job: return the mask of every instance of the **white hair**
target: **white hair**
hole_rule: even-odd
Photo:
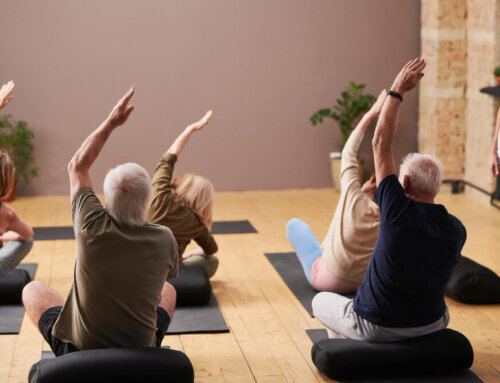
[[[149,175],[145,169],[139,165],[134,163],[127,163],[118,166],[110,170],[107,174],[104,181],[104,191],[107,209],[110,214],[118,223],[132,225],[143,225],[145,222],[145,216],[147,205],[151,197],[152,191],[151,180]]]
[[[400,166],[400,180],[404,176],[408,176],[411,184],[411,190],[418,192],[432,193],[435,197],[439,191],[442,183],[442,165],[440,160],[436,157],[428,154],[411,153],[405,156]]]

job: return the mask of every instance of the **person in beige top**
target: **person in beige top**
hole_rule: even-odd
[[[166,227],[145,222],[145,211],[151,195],[151,181],[147,172],[139,165],[132,163],[122,164],[109,171],[104,181],[105,209],[94,193],[89,170],[112,132],[126,122],[133,109],[128,103],[135,92],[132,87],[116,105],[109,116],[83,143],[73,157],[68,166],[71,189],[72,215],[77,247],[77,255],[74,272],[74,280],[65,302],[56,291],[38,281],[33,281],[24,288],[22,298],[28,315],[38,328],[57,356],[80,350],[119,347],[126,348],[159,347],[173,315],[176,300],[175,289],[164,281],[169,277],[175,277],[178,271],[177,244],[170,230]]]
[[[343,294],[354,292],[360,285],[363,279],[378,236],[379,226],[379,209],[374,200],[376,186],[374,174],[362,186],[359,179],[358,172],[357,153],[364,137],[365,132],[371,121],[379,116],[387,92],[383,90],[369,111],[365,114],[351,134],[342,152],[341,173],[341,193],[334,216],[327,234],[321,246],[309,226],[298,218],[291,219],[287,224],[287,236],[299,259],[309,282],[316,290],[335,292]]]
[[[213,111],[208,111],[200,120],[186,127],[158,162],[154,173],[152,185],[153,189],[153,196],[147,211],[146,220],[152,223],[163,225],[171,229],[178,245],[179,253],[182,257],[182,264],[186,266],[198,265],[204,267],[209,278],[214,275],[218,266],[218,260],[215,254],[219,248],[214,238],[210,233],[212,222],[212,203],[214,192],[214,188],[211,182],[204,177],[190,173],[184,174],[178,178],[172,179],[174,167],[177,160],[192,134],[200,130],[209,123]],[[200,246],[193,250],[185,252],[186,247],[192,239]]]

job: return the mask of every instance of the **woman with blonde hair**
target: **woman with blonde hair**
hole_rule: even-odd
[[[209,277],[214,275],[218,266],[218,259],[214,255],[218,249],[216,242],[210,232],[212,221],[212,203],[214,192],[213,184],[207,179],[199,175],[188,173],[184,174],[178,178],[172,179],[174,166],[179,156],[192,134],[207,125],[212,115],[212,111],[208,111],[200,120],[186,127],[159,161],[156,167],[152,182],[153,194],[146,216],[148,222],[167,226],[172,232],[177,240],[179,255],[182,255],[182,263],[187,266],[199,265],[204,267]],[[192,239],[201,247],[185,253],[186,247]]]
[[[31,249],[33,244],[33,230],[27,223],[20,218],[12,208],[4,204],[0,200],[0,270],[7,270],[14,269],[28,253]],[[11,159],[8,153],[4,150],[0,150],[0,198],[4,198],[10,193],[14,186],[14,178],[15,170]],[[0,88],[0,110],[12,99],[11,94],[15,86],[13,82],[9,81]],[[3,242],[7,242],[4,246]]]

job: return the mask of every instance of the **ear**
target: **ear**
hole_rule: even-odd
[[[409,176],[405,175],[403,177],[403,182],[402,184],[405,194],[410,195],[411,186],[411,182]]]

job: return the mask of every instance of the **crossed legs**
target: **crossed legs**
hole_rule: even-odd
[[[57,306],[61,306],[64,304],[64,300],[56,291],[40,281],[32,281],[24,287],[22,295],[23,304],[29,317],[37,328],[41,317],[44,312],[51,307]],[[161,294],[161,300],[159,306],[165,310],[171,319],[174,314],[176,299],[176,292],[174,287],[169,283],[165,281]]]

